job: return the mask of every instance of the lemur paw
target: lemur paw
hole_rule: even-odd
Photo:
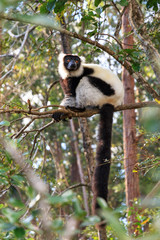
[[[55,112],[54,114],[53,112],[52,118],[57,122],[62,121],[60,120],[64,120],[65,113],[61,112]]]

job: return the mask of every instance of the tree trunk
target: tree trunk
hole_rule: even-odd
[[[94,160],[93,151],[91,145],[91,140],[90,135],[88,122],[86,118],[80,118],[79,121],[80,126],[83,140],[83,143],[84,153],[86,161],[88,173],[89,180],[91,183],[92,179],[92,178],[94,170],[95,163]]]
[[[82,184],[85,184],[84,175],[83,176],[83,171],[81,163],[80,152],[78,147],[78,143],[75,129],[74,122],[72,121],[70,121],[72,133],[73,133],[74,145],[75,150],[76,154],[77,163],[79,172],[80,178]],[[87,213],[88,216],[89,214],[88,200],[87,191],[86,193],[86,189],[83,185],[82,189],[83,193],[84,204],[86,213]]]
[[[128,218],[130,224],[128,228],[130,234],[134,234],[135,232],[136,227],[134,223],[137,221],[136,218],[136,209],[134,209],[134,205],[133,204],[135,199],[139,198],[140,193],[139,192],[139,178],[138,173],[134,170],[136,166],[137,162],[137,154],[136,131],[136,119],[135,110],[127,110],[123,112],[123,133],[124,155],[125,178],[126,198],[126,202],[129,212],[132,208],[133,209],[130,216]],[[124,98],[124,104],[134,103],[135,102],[134,91],[134,81],[133,77],[130,76],[128,72],[125,68],[123,68],[122,73],[122,78],[123,80],[125,93]],[[122,19],[122,30],[124,36],[132,30],[130,26],[129,25],[128,16],[129,10],[127,7],[126,9]],[[124,38],[123,47],[126,48],[132,48],[134,41],[133,42],[133,37],[131,34],[130,36]]]

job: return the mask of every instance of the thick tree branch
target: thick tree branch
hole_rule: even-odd
[[[82,117],[89,117],[95,114],[97,114],[99,113],[99,109],[95,107],[96,108],[89,108],[87,109],[83,112],[77,112],[66,109],[62,106],[56,105],[51,105],[47,106],[43,106],[45,107],[44,108],[51,107],[60,107],[61,109],[45,111],[43,112],[39,112],[40,108],[41,110],[43,107],[38,108],[29,110],[21,109],[9,109],[1,108],[0,110],[0,114],[9,113],[25,114],[27,119],[27,117],[29,117],[34,118],[34,120],[42,118],[51,118],[53,113],[57,112],[61,112],[64,113],[64,117],[63,118]],[[116,107],[114,111],[116,112],[119,111],[125,110],[142,108],[147,107],[155,107],[159,108],[160,106],[160,104],[156,102],[149,101],[147,102],[143,102],[131,104],[121,105]]]
[[[105,45],[103,45],[96,41],[90,39],[74,32],[71,32],[56,25],[54,21],[46,16],[37,15],[33,16],[23,15],[15,15],[9,16],[5,14],[1,13],[0,14],[0,19],[4,19],[12,21],[18,21],[26,23],[34,24],[40,26],[51,28],[62,33],[81,40],[82,41],[86,42],[99,48],[106,52],[113,57],[123,66],[127,69],[131,76],[132,74],[135,79],[136,79],[138,83],[142,86],[149,92],[152,97],[157,99],[160,100],[160,96],[158,94],[148,83],[142,76],[142,75],[132,69],[132,67],[128,61],[124,61],[120,60],[118,55],[108,47]]]
[[[12,135],[12,137],[17,138],[22,134],[26,135],[24,137],[28,136],[27,135],[27,134],[35,132],[34,141],[30,156],[31,155],[32,156],[35,146],[37,138],[42,131],[47,128],[51,125],[55,123],[55,120],[52,119],[50,122],[38,129],[33,129],[27,130],[27,129],[31,124],[32,123],[38,119],[51,118],[52,118],[53,113],[58,112],[62,114],[61,120],[69,118],[70,119],[74,117],[78,117],[85,118],[90,117],[94,115],[99,113],[99,109],[97,108],[89,108],[87,109],[83,112],[78,112],[72,111],[61,106],[58,106],[62,108],[60,109],[47,111],[43,112],[39,112],[39,110],[43,108],[42,107],[35,109],[24,110],[22,109],[0,109],[0,114],[9,113],[15,113],[22,114],[26,115],[26,118],[31,118],[31,119],[19,132]],[[123,105],[119,106],[115,108],[115,112],[125,110],[142,108],[147,107],[155,107],[160,108],[160,104],[156,102],[141,102],[143,103],[138,103]],[[48,106],[44,106],[44,108],[50,107],[54,107],[58,105],[50,105]],[[1,128],[4,127],[2,124]],[[20,117],[19,120],[21,119]]]

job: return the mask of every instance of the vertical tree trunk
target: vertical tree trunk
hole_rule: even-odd
[[[74,143],[71,139],[70,147],[71,145],[71,150],[72,154],[71,159],[71,167],[70,176],[70,180],[72,184],[78,183],[80,182],[80,178],[79,174],[78,167],[76,159],[76,155]]]
[[[78,142],[75,129],[74,121],[71,118],[70,123],[70,125],[73,136],[74,142],[74,147],[76,155],[77,164],[80,178],[82,184],[84,184],[85,183],[84,178],[82,166],[81,164],[80,153],[78,146]],[[62,44],[62,49],[64,53],[69,54],[71,53],[70,43],[70,39],[68,35],[61,33],[60,32]],[[89,215],[88,198],[86,190],[86,189],[83,185],[82,189],[84,202],[85,211],[87,212],[87,215]],[[59,16],[60,23],[63,28],[66,29],[66,25],[64,16],[60,15],[62,16]]]
[[[89,180],[91,183],[92,179],[92,178],[94,170],[95,162],[94,163],[93,151],[91,145],[91,141],[89,129],[88,122],[86,118],[80,118],[79,121],[80,126],[83,140],[83,143],[84,153],[86,161],[88,173]]]
[[[123,112],[123,131],[124,157],[125,177],[126,199],[126,203],[129,211],[133,205],[133,203],[135,199],[139,198],[140,193],[139,192],[139,177],[137,172],[133,171],[137,163],[137,155],[136,132],[136,119],[135,110],[127,110]],[[134,103],[135,102],[134,91],[134,81],[133,77],[130,76],[128,72],[125,68],[123,68],[122,73],[122,77],[124,85],[125,94],[124,99],[124,104]],[[132,29],[129,25],[128,16],[129,10],[127,7],[126,10],[123,16],[122,23],[122,29],[123,35],[125,35],[130,32],[131,32]],[[128,218],[131,224],[130,225],[128,229],[130,234],[131,234],[135,233],[135,229],[136,227],[134,223],[137,221],[136,218],[136,209],[133,208],[132,207],[133,210]],[[123,47],[126,48],[132,48],[134,42],[133,37],[133,35],[124,38]]]
[[[78,146],[77,135],[76,137],[75,127],[73,121],[71,121],[71,128],[73,135],[74,141],[74,145],[77,159],[77,163],[79,172],[80,178],[82,184],[85,184],[84,175],[83,176],[83,171],[81,163],[80,152]],[[86,213],[87,213],[88,216],[89,214],[88,200],[87,191],[86,193],[86,189],[83,185],[82,189],[83,193],[84,204]]]

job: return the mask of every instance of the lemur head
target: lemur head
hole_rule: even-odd
[[[76,77],[81,76],[82,72],[83,74],[83,70],[82,59],[78,56],[77,55],[65,54],[61,53],[59,56],[59,68],[58,68],[60,76],[64,79],[68,77]]]
[[[79,69],[81,62],[81,60],[78,56],[74,55],[68,55],[64,56],[64,64],[65,68],[69,71],[77,71],[75,70]]]

